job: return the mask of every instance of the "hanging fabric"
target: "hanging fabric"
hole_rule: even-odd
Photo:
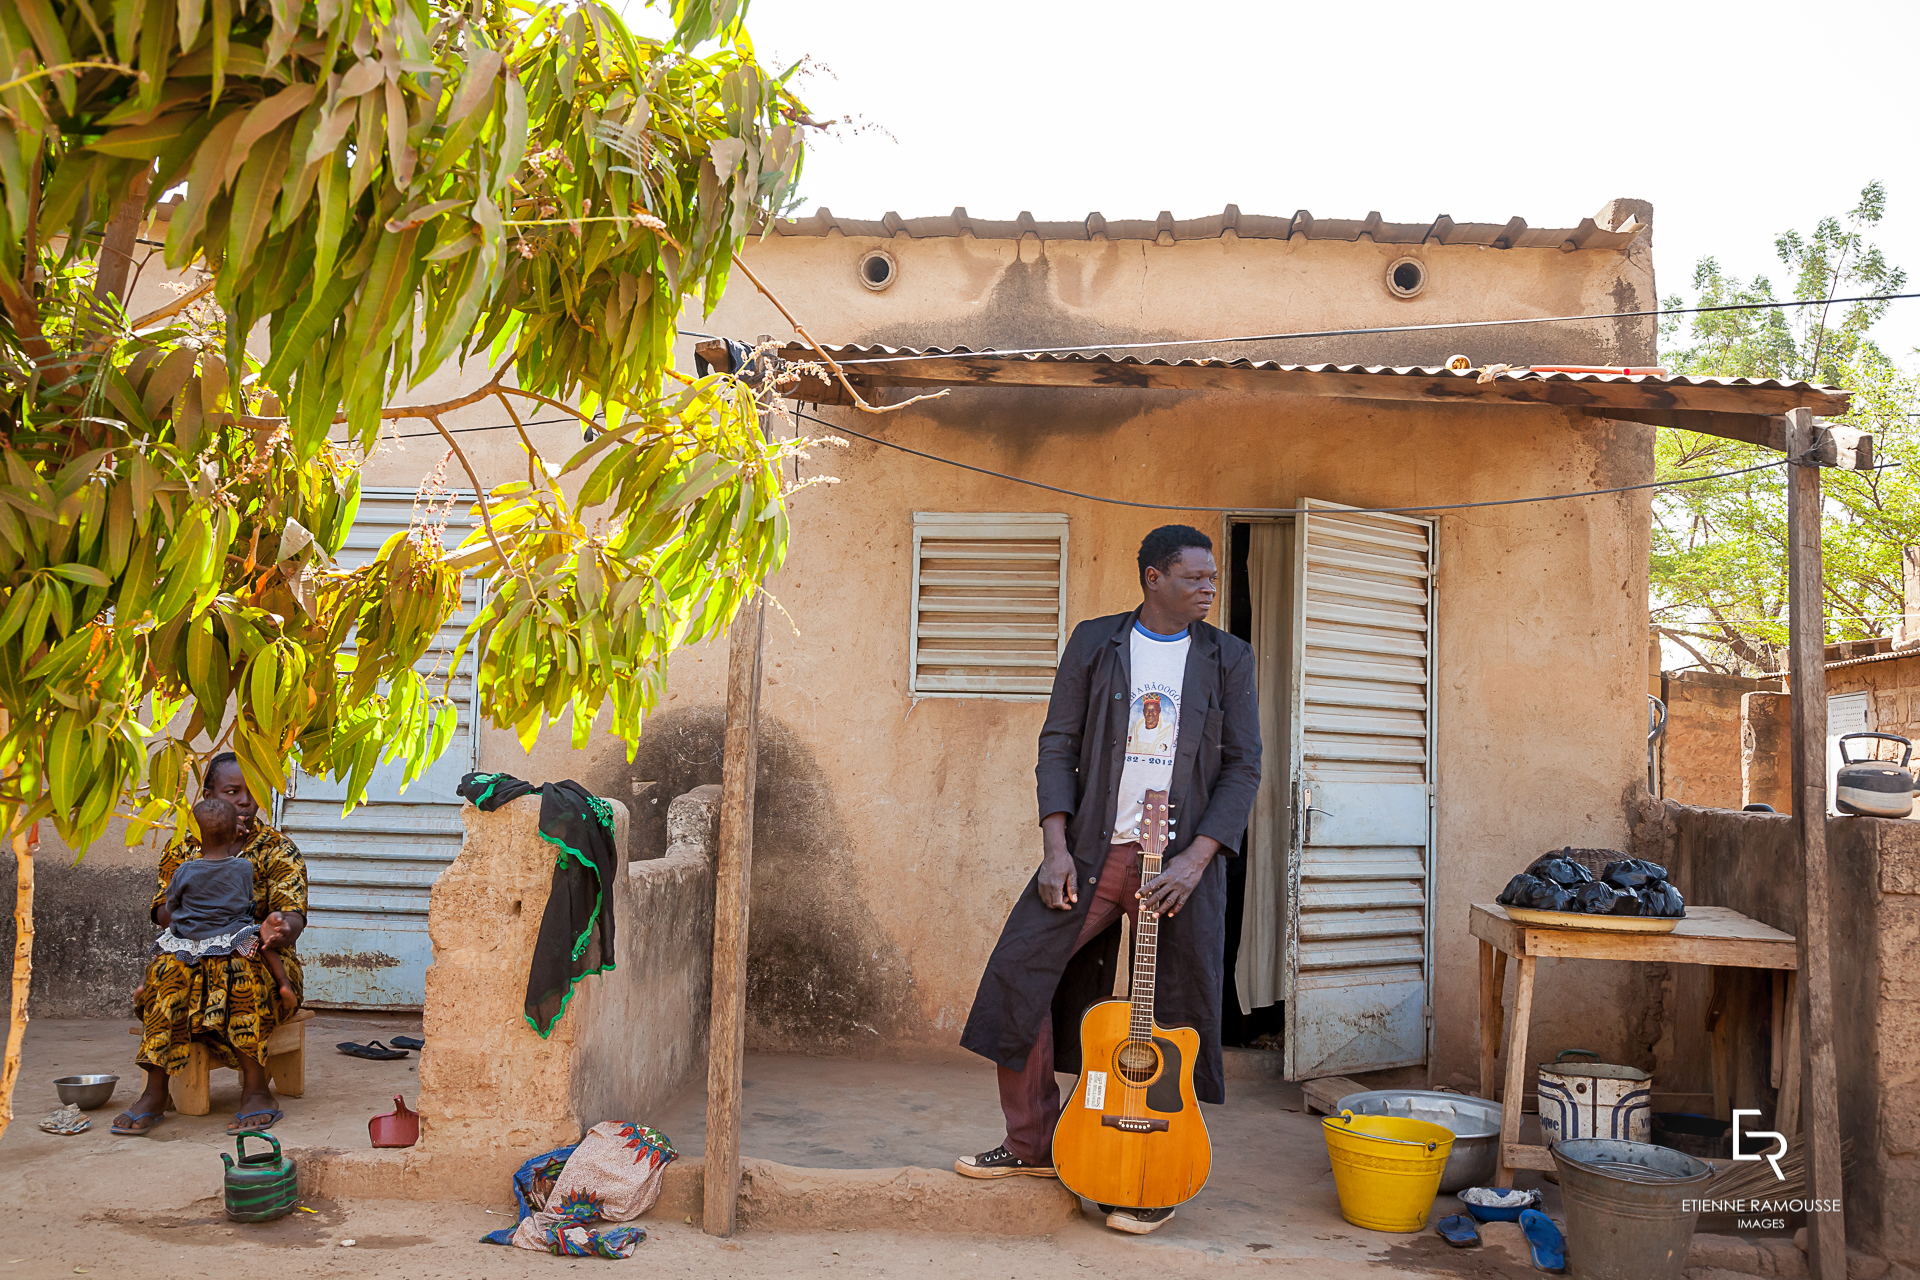
[[[1250,818],[1241,939],[1234,980],[1243,1014],[1284,999],[1286,903],[1290,828],[1289,726],[1287,722],[1287,661],[1292,649],[1292,525],[1280,522],[1249,523],[1248,579],[1261,739],[1264,745],[1263,769]]]
[[[614,969],[614,918],[608,892],[617,873],[612,806],[571,780],[536,786],[506,774],[475,772],[463,776],[458,793],[486,812],[537,790],[541,797],[539,836],[557,849],[552,885],[530,965],[525,1001],[525,1019],[542,1038],[548,1037],[570,1000],[576,983],[585,976]]]

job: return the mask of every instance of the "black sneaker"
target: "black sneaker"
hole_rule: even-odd
[[[1016,1157],[1002,1144],[990,1151],[974,1156],[962,1157],[955,1162],[955,1171],[962,1176],[978,1179],[995,1179],[1019,1175],[1029,1175],[1045,1177],[1057,1177],[1056,1169],[1050,1164],[1031,1164]]]
[[[1170,1207],[1156,1209],[1134,1208],[1116,1208],[1106,1217],[1106,1226],[1130,1234],[1145,1235],[1156,1231],[1175,1215],[1175,1209]]]

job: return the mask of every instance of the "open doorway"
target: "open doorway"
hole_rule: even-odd
[[[1303,497],[1291,519],[1228,515],[1224,527],[1227,628],[1254,648],[1264,762],[1239,869],[1231,864],[1223,1040],[1283,1050],[1286,1078],[1303,1079],[1416,1065],[1430,1060],[1435,781],[1432,686],[1436,552],[1432,521]]]
[[[1228,1046],[1281,1050],[1285,1026],[1284,986],[1291,786],[1288,668],[1293,656],[1293,522],[1282,519],[1234,519],[1226,520],[1225,629],[1255,648],[1263,748],[1262,779],[1240,858],[1229,859],[1221,1041]]]

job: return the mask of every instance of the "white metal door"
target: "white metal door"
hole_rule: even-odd
[[[1423,1063],[1428,1057],[1430,1015],[1433,797],[1431,680],[1434,549],[1432,522],[1396,515],[1359,514],[1332,503],[1308,499],[1295,527],[1295,618],[1290,686],[1295,819],[1289,865],[1285,1066],[1288,1079],[1302,1079]]]
[[[1841,813],[1837,806],[1837,772],[1842,762],[1839,739],[1846,734],[1872,731],[1870,693],[1862,691],[1828,696],[1827,759],[1827,794],[1830,817]],[[1868,758],[1874,754],[1875,741],[1868,740],[1850,744],[1854,759]]]
[[[426,914],[432,883],[461,849],[459,779],[478,764],[472,709],[472,659],[467,656],[448,689],[458,708],[459,725],[445,753],[401,793],[402,763],[377,765],[368,784],[368,802],[342,818],[346,782],[294,772],[281,815],[280,829],[302,849],[309,875],[309,923],[299,942],[307,1003],[327,1006],[390,1009],[420,1008],[424,1001],[424,972],[431,959]],[[417,498],[412,489],[365,488],[355,522],[338,559],[345,567],[368,563],[390,536],[409,527]],[[417,668],[437,684],[476,606],[478,589],[470,581],[460,611],[446,623]],[[473,494],[457,494],[444,538],[450,548],[466,536]]]

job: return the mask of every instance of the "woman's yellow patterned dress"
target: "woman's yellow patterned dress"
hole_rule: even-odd
[[[264,1042],[281,1021],[275,981],[263,962],[239,956],[206,957],[190,967],[171,953],[152,956],[137,998],[136,1011],[144,1026],[137,1062],[176,1074],[184,1069],[194,1037],[202,1036],[221,1065],[235,1069],[242,1054],[264,1064]],[[253,863],[254,914],[257,921],[274,911],[307,912],[308,883],[304,860],[295,843],[263,823],[256,822],[255,834],[239,853]],[[190,837],[184,846],[168,851],[161,860],[153,908],[161,906],[174,871],[198,852],[198,840]],[[279,952],[291,986],[303,995],[302,969],[294,950],[289,949]]]

